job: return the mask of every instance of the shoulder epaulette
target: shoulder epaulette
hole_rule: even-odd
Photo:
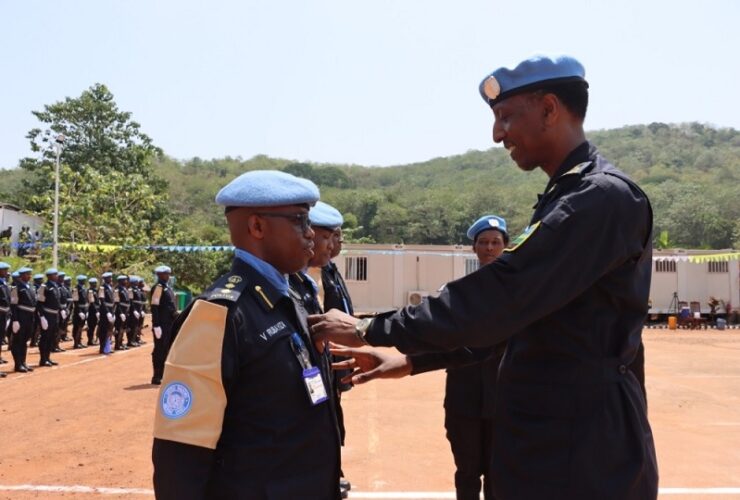
[[[222,276],[205,292],[198,298],[203,300],[212,301],[217,301],[221,300],[231,302],[236,302],[242,293],[246,288],[248,284],[244,277],[237,274],[228,273]]]

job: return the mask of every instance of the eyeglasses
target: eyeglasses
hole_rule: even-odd
[[[268,212],[255,212],[254,215],[262,216],[267,217],[275,217],[288,219],[290,221],[296,226],[299,226],[302,231],[305,232],[309,229],[311,225],[309,219],[308,213],[290,213]]]

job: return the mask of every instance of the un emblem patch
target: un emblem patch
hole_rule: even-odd
[[[188,386],[181,382],[172,382],[163,389],[160,405],[161,412],[166,418],[173,419],[178,419],[184,417],[190,410],[192,406],[192,392]]]

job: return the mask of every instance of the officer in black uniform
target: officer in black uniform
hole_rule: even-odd
[[[18,279],[11,290],[11,298],[12,322],[11,326],[12,338],[11,348],[16,372],[25,373],[33,371],[26,363],[28,341],[32,335],[35,324],[37,300],[35,288],[28,283],[31,279],[32,268],[24,267],[18,270]]]
[[[8,362],[1,357],[3,343],[11,344],[11,342],[6,340],[6,332],[9,332],[9,323],[11,318],[10,303],[10,287],[7,282],[10,265],[4,262],[0,262],[0,364],[4,364]],[[4,374],[0,377],[6,376]]]
[[[34,319],[33,333],[31,337],[30,347],[38,347],[38,344],[40,337],[41,330],[40,325],[40,319],[37,314]],[[44,275],[40,273],[33,275],[33,283],[34,291],[36,296],[38,295],[38,291],[40,287],[43,283]]]
[[[54,352],[62,352],[66,350],[60,347],[60,342],[69,340],[67,334],[71,308],[71,279],[65,275],[66,273],[59,271],[58,279],[60,298],[60,312],[58,333],[55,340]]]
[[[143,278],[139,277],[136,289],[136,295],[137,299],[136,303],[138,307],[137,309],[140,315],[138,319],[136,340],[139,345],[143,345],[147,342],[143,339],[142,332],[147,311],[147,304],[145,288],[146,288],[146,284]]]
[[[339,447],[333,400],[328,383],[330,374],[310,341],[300,298],[290,291],[285,275],[304,268],[312,254],[313,233],[308,223],[309,204],[317,200],[319,193],[314,183],[277,171],[251,171],[237,178],[219,192],[216,201],[225,207],[232,240],[237,249],[232,268],[179,316],[174,327],[174,339],[167,361],[156,414],[153,452],[155,496],[159,499],[311,499],[334,500],[339,498]]]
[[[127,350],[128,346],[124,345],[123,341],[124,337],[124,333],[127,329],[128,323],[128,318],[131,306],[128,288],[128,275],[119,275],[117,278],[117,285],[114,291],[114,300],[115,306],[114,311],[115,321],[114,325],[115,335],[115,350]]]
[[[76,285],[71,292],[72,314],[72,319],[73,329],[72,333],[74,349],[79,349],[87,347],[82,342],[82,331],[87,321],[87,315],[89,314],[88,291],[86,287],[87,276],[82,274],[76,276]]]
[[[100,287],[98,292],[100,317],[99,315],[98,332],[99,350],[101,354],[110,354],[114,352],[110,344],[115,320],[114,314],[116,307],[114,290],[112,286],[112,272],[106,272],[102,274],[103,282]]]
[[[95,339],[96,328],[98,324],[100,316],[100,299],[98,296],[97,278],[92,277],[88,280],[89,286],[86,295],[86,300],[88,305],[87,322],[87,346],[92,346],[97,345],[97,341]]]
[[[138,286],[140,279],[138,276],[129,276],[129,282],[130,286],[129,291],[131,304],[127,321],[127,347],[139,347],[138,334],[139,321],[142,315],[141,311],[144,303],[142,295]]]
[[[37,295],[37,310],[41,331],[39,343],[40,359],[39,366],[45,367],[49,367],[59,364],[51,359],[51,354],[54,349],[55,340],[59,330],[58,321],[59,323],[61,305],[60,300],[60,293],[58,281],[58,270],[55,268],[50,268],[46,270],[47,281],[40,286]]]
[[[450,443],[456,468],[454,478],[457,500],[476,500],[480,498],[482,475],[484,496],[486,500],[494,499],[492,478],[489,473],[493,440],[493,415],[495,404],[495,393],[498,368],[505,349],[505,342],[492,349],[482,352],[471,352],[470,364],[464,363],[460,366],[448,367],[444,402],[446,435]],[[488,265],[501,255],[509,241],[506,222],[503,218],[493,215],[485,215],[476,220],[467,231],[467,237],[473,241],[473,250],[478,258],[480,266]],[[471,362],[480,356],[484,361]],[[412,357],[412,362],[420,362],[417,358]]]
[[[354,347],[363,344],[394,346],[405,353],[447,350],[463,346],[488,347],[509,339],[498,374],[491,469],[495,496],[500,499],[590,499],[594,498],[645,499],[657,498],[658,478],[654,444],[641,385],[629,367],[638,352],[646,312],[651,272],[652,210],[644,192],[599,154],[585,139],[583,124],[589,95],[582,65],[570,57],[529,59],[512,70],[501,67],[483,80],[479,91],[494,113],[493,139],[503,143],[518,166],[524,170],[543,169],[551,178],[537,204],[530,225],[496,261],[448,285],[438,298],[428,298],[421,305],[359,321],[336,311],[310,319],[318,346],[329,340]],[[367,362],[367,358],[352,349],[339,352],[356,355],[347,365],[373,371],[373,376],[402,376],[402,367]],[[357,373],[352,380],[360,383],[369,377]],[[430,368],[411,365],[413,373]]]
[[[155,385],[161,384],[165,363],[172,340],[172,327],[177,316],[177,310],[174,292],[169,285],[171,270],[169,266],[162,265],[157,267],[154,271],[158,278],[157,283],[152,287],[150,300],[154,343],[152,354],[153,374],[151,383]]]

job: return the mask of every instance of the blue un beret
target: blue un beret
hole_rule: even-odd
[[[308,204],[313,205],[319,198],[319,188],[309,180],[297,177],[281,171],[273,170],[258,170],[244,173],[232,181],[220,190],[215,199],[217,204],[228,207],[252,207]]]
[[[44,277],[44,275],[40,273],[36,274],[33,277],[34,280],[41,279],[45,278]]]
[[[513,69],[509,69],[504,67],[497,69],[483,79],[479,86],[479,91],[482,97],[489,105],[493,106],[511,96],[519,93],[536,90],[553,84],[571,82],[585,82],[585,70],[581,63],[569,56],[561,56],[554,59],[542,56],[538,56],[522,62]]]
[[[20,276],[20,272],[18,271],[14,271],[16,272],[11,273],[11,277],[14,278],[19,278]]]
[[[5,270],[10,269],[11,266],[8,263],[4,262],[0,262],[0,270]]]
[[[170,267],[165,265],[161,265],[154,269],[154,271],[156,274],[163,273],[170,273],[171,275],[171,269]]]
[[[117,277],[117,281],[123,281],[128,279],[129,277],[126,275],[118,275]]]
[[[309,218],[311,225],[333,229],[341,227],[343,223],[343,218],[340,212],[332,206],[319,200],[309,211]]]
[[[129,278],[129,282],[132,284],[138,283],[140,280],[141,279],[137,276],[130,276]]]
[[[88,280],[90,284],[91,283],[96,283],[98,282],[97,278],[93,277],[92,277]]]
[[[81,274],[76,276],[76,280],[79,282],[80,281],[85,281],[87,280],[87,276],[83,274]]]
[[[472,240],[475,240],[480,233],[486,230],[496,229],[507,235],[507,228],[505,219],[494,215],[485,215],[474,222],[467,231],[467,237]]]
[[[101,275],[103,279],[104,278],[108,278],[113,276],[112,272],[106,272]]]
[[[24,266],[17,270],[16,272],[20,274],[29,273],[33,271],[32,268]],[[44,277],[42,275],[37,275],[42,278]]]
[[[48,275],[57,274],[59,273],[57,269],[55,268],[48,268],[45,273],[48,277]]]

